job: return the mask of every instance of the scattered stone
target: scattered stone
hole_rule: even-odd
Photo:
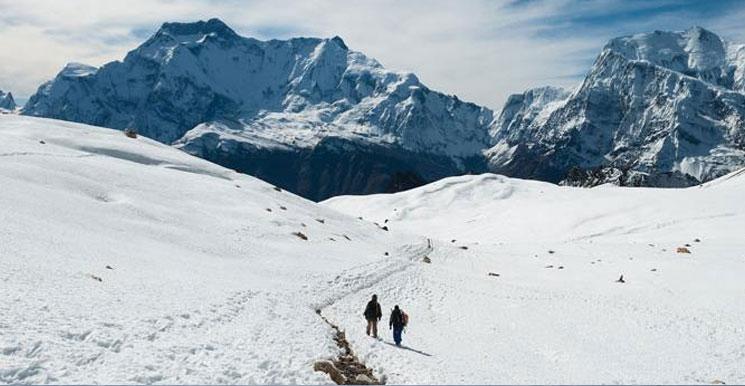
[[[241,186],[237,184],[235,184],[236,189],[237,188],[241,188]]]
[[[689,243],[685,244],[685,247],[691,247],[691,244],[687,244]]]
[[[655,272],[658,270],[656,268],[652,268],[651,271],[651,272]]]
[[[332,237],[327,238],[331,241],[337,241]]]
[[[548,250],[549,255],[550,254],[554,254],[556,252],[553,250]]]
[[[557,269],[562,270],[564,269],[564,266],[561,266],[557,267]]]
[[[278,192],[282,192],[282,189],[276,186],[273,186],[273,189]]]
[[[490,272],[489,271],[488,276],[499,277],[500,277],[500,274],[492,272]]]
[[[325,220],[323,219],[316,219],[316,221],[322,224],[325,224]]]
[[[292,234],[303,240],[308,240],[308,238],[304,233],[300,232],[293,232]]]
[[[460,246],[459,248],[463,250],[467,250],[469,248],[466,246]]]
[[[382,226],[381,229],[385,231],[389,231],[388,227],[386,226]]]
[[[555,266],[551,265],[547,265],[543,268],[548,268],[546,269],[550,268],[553,268]]]
[[[387,224],[389,220],[387,218],[386,220],[385,218],[384,223]]]
[[[452,239],[451,242],[451,243],[455,243],[456,241],[456,239]]]
[[[336,368],[332,362],[327,360],[315,362],[314,367],[314,371],[318,371],[323,372],[329,375],[332,380],[337,384],[347,384],[347,379],[340,370]]]
[[[427,256],[424,256],[423,261],[425,263],[429,263],[427,264],[431,263],[431,259]]]
[[[648,246],[653,247],[655,247],[655,244],[650,243],[649,245],[648,243]]]
[[[694,242],[698,243],[702,241],[698,238],[697,238],[693,240],[695,241]]]
[[[91,274],[89,274],[89,278],[90,277],[95,280],[101,282],[103,281],[101,277]]]
[[[363,220],[363,217],[359,216],[361,217],[358,217],[359,220]]]
[[[288,209],[284,206],[280,206],[278,207],[282,210],[286,210]]]
[[[303,227],[307,227],[308,226],[304,223],[301,223],[302,228]]]
[[[389,256],[389,252],[385,252],[384,255],[385,256]]]
[[[272,209],[270,208],[266,208],[267,213],[268,212],[272,212]]]
[[[684,247],[678,247],[676,251],[677,253],[690,254],[691,252],[688,248]]]
[[[622,274],[616,282],[619,283],[625,283],[625,281],[623,276]]]
[[[42,144],[46,144],[46,142],[42,140],[40,140],[39,143]]]
[[[137,130],[132,128],[128,128],[124,130],[125,137],[126,136],[130,138],[136,139],[138,136]]]
[[[725,382],[718,379],[716,379],[712,381],[711,384],[718,384],[722,385],[726,384]]]
[[[106,265],[105,268],[111,270],[115,269],[109,265]]]
[[[349,241],[351,241],[351,237],[350,239],[346,234],[343,234],[342,236]]]

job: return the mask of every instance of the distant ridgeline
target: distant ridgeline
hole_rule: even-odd
[[[329,39],[303,38],[263,41],[242,37],[217,19],[192,23],[165,23],[150,39],[118,61],[96,68],[80,64],[69,64],[51,81],[43,84],[22,110],[22,114],[69,120],[119,129],[134,128],[141,134],[178,147],[194,155],[258,177],[316,201],[336,195],[400,191],[452,175],[492,171],[513,176],[587,186],[609,182],[630,185],[685,186],[714,178],[744,164],[745,51],[698,27],[682,33],[659,32],[616,39],[606,45],[583,84],[573,92],[547,87],[511,96],[500,113],[427,88],[413,74],[387,70],[374,60],[349,49],[339,37]]]

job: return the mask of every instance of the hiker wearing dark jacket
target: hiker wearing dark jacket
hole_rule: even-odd
[[[405,325],[404,320],[403,314],[398,305],[396,305],[390,316],[389,321],[389,329],[393,329],[393,335],[394,341],[397,346],[401,345],[402,336],[402,332]]]
[[[373,337],[377,338],[377,324],[380,319],[382,319],[382,311],[380,305],[377,301],[377,295],[373,295],[371,300],[368,303],[363,314],[367,322],[367,329],[366,331],[368,336],[372,334]]]

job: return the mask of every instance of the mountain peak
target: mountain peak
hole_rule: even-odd
[[[12,93],[8,92],[9,93],[4,93],[1,89],[0,92],[0,109],[13,110],[16,108],[16,104],[13,97]]]
[[[337,35],[330,39],[333,42],[337,44],[342,48],[345,50],[348,50],[348,46],[345,43],[342,38]]]
[[[613,39],[606,44],[605,49],[617,53],[630,60],[636,60],[647,61],[656,65],[675,71],[691,75],[701,72],[722,67],[727,52],[725,44],[718,35],[699,26],[695,26],[683,31],[657,31],[626,36]]]
[[[186,23],[180,22],[167,22],[163,24],[156,34],[166,34],[174,36],[205,35],[214,34],[222,37],[229,38],[238,37],[237,33],[221,20],[216,18],[212,18],[206,21],[201,20],[196,22],[190,22]]]
[[[65,77],[82,77],[90,75],[95,73],[99,70],[96,67],[81,63],[72,62],[67,64],[60,73],[59,75]]]

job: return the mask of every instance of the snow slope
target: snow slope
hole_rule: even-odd
[[[386,224],[392,231],[418,234],[432,239],[431,264],[422,263],[378,283],[369,290],[379,294],[384,310],[398,304],[411,314],[411,324],[403,338],[406,348],[391,354],[387,330],[384,343],[367,339],[354,313],[369,295],[360,292],[335,303],[325,313],[351,327],[348,336],[365,360],[384,369],[392,381],[407,383],[676,383],[745,382],[743,330],[745,323],[745,237],[745,209],[741,206],[745,185],[745,169],[702,186],[682,189],[622,188],[606,185],[589,190],[492,175],[451,177],[413,190],[390,195],[336,197],[323,203],[329,207]],[[676,253],[678,247],[687,247],[692,253]],[[622,274],[626,283],[615,282]]]
[[[313,361],[337,355],[330,328],[313,312],[317,309],[343,329],[359,358],[390,383],[706,383],[716,381],[743,383],[745,304],[745,240],[741,237],[745,216],[741,201],[745,187],[745,170],[698,187],[676,190],[603,187],[580,189],[490,175],[454,177],[400,194],[336,198],[319,205],[145,138],[129,139],[119,131],[38,118],[0,115],[0,320],[0,383],[328,383],[326,374],[312,372]],[[398,302],[412,317],[401,348],[393,347],[384,325],[382,341],[364,336],[363,308],[371,293],[377,293],[386,312]],[[678,254],[674,250],[687,244],[691,254]],[[623,273],[626,283],[614,282]],[[292,234],[301,231],[308,241]]]
[[[393,235],[371,224],[314,204],[256,179],[220,167],[143,137],[131,140],[119,131],[46,119],[0,115],[0,311],[0,383],[327,383],[329,377],[312,369],[313,361],[333,357],[337,351],[330,328],[317,316],[314,310],[382,275],[409,265],[420,240]],[[300,231],[308,237],[307,242],[292,234]]]

